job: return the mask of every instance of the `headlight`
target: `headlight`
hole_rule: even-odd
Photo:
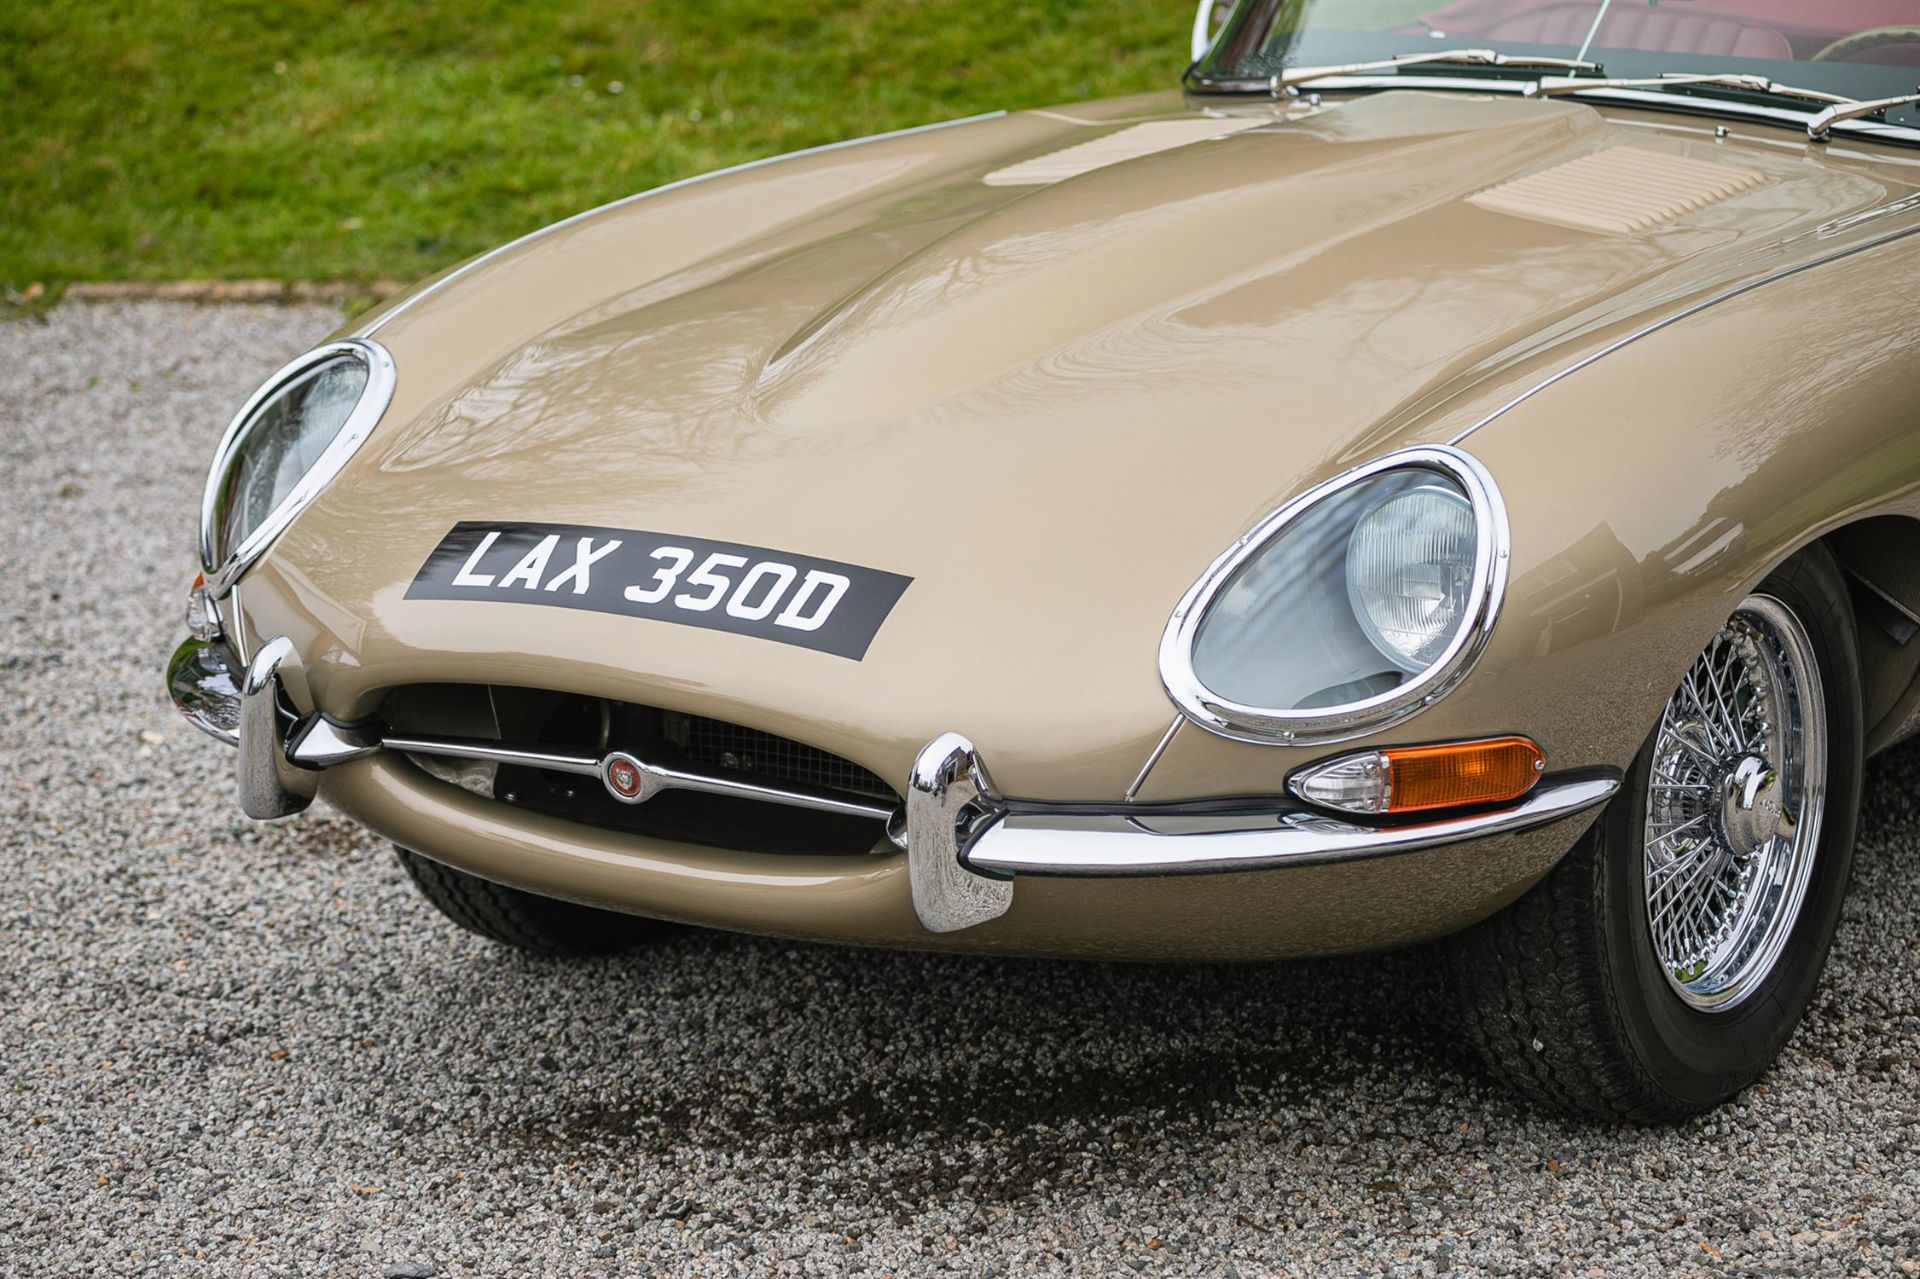
[[[202,508],[201,552],[210,587],[216,596],[223,592],[334,476],[371,431],[390,400],[395,383],[394,365],[386,350],[372,341],[348,340],[324,345],[281,369],[248,400],[227,429],[210,472]]]
[[[1439,696],[1462,677],[1485,642],[1504,588],[1507,557],[1505,514],[1490,476],[1473,459],[1453,448],[1422,447],[1399,451],[1339,476],[1278,509],[1220,557],[1188,592],[1170,621],[1161,645],[1162,680],[1184,714],[1211,730],[1243,741],[1319,743],[1357,736],[1399,722]]]
[[[1457,487],[1436,479],[1379,501],[1361,517],[1348,542],[1345,566],[1348,594],[1356,618],[1370,643],[1402,669],[1415,674],[1430,666],[1456,632],[1467,610],[1475,565],[1476,531],[1471,500]]]

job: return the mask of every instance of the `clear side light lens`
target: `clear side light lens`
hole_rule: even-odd
[[[207,592],[205,574],[195,574],[190,587],[186,611],[186,623],[189,633],[196,639],[211,641],[223,638],[219,614]]]
[[[1353,612],[1368,640],[1388,659],[1407,672],[1423,671],[1437,660],[1458,631],[1471,602],[1476,553],[1476,523],[1471,503],[1463,493],[1449,484],[1434,481],[1388,498],[1359,520],[1346,550],[1346,579]]]
[[[1391,798],[1391,783],[1387,761],[1380,752],[1362,752],[1304,770],[1293,779],[1292,788],[1298,797],[1317,806],[1349,812],[1374,814],[1388,812]]]

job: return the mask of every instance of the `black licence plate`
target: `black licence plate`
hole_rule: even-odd
[[[405,594],[412,600],[473,600],[543,605],[625,615],[743,634],[859,660],[912,578],[871,568],[753,546],[642,531],[558,524],[463,521],[455,525],[429,556]]]

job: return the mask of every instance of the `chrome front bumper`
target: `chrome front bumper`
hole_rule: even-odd
[[[285,638],[264,643],[244,670],[219,640],[189,639],[168,665],[173,701],[194,725],[237,750],[236,773],[242,809],[254,818],[271,819],[298,813],[311,802],[322,770],[382,750],[470,759],[482,758],[599,777],[618,798],[637,804],[666,789],[693,789],[764,802],[871,817],[885,822],[888,836],[906,851],[914,914],[928,932],[951,933],[996,919],[1010,908],[1016,877],[1149,877],[1249,871],[1379,858],[1533,829],[1594,808],[1619,789],[1619,775],[1596,771],[1548,775],[1515,805],[1434,820],[1370,825],[1312,810],[1290,799],[1154,804],[1067,804],[1021,800],[1000,796],[977,749],[957,733],[940,734],[918,754],[900,809],[834,792],[665,768],[618,750],[596,757],[490,740],[393,734],[377,721],[346,726],[316,713],[300,714],[287,703],[280,674],[295,652]]]

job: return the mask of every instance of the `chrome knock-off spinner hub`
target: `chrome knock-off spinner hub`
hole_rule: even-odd
[[[1823,805],[1827,754],[1824,703],[1811,641],[1793,613],[1772,596],[1749,596],[1692,667],[1668,703],[1656,735],[1644,836],[1644,896],[1653,947],[1668,982],[1683,1001],[1705,1012],[1731,1008],[1753,993],[1772,970],[1796,924],[1810,882]]]
[[[1760,853],[1768,842],[1779,835],[1792,836],[1793,824],[1786,811],[1778,772],[1760,756],[1747,753],[1725,772],[1720,803],[1719,831],[1734,856],[1751,856]]]

